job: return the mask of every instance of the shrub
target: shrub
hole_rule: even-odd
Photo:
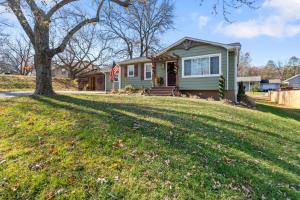
[[[140,90],[131,85],[126,85],[124,88],[125,92],[128,93],[134,93],[139,91]]]
[[[238,87],[237,101],[240,102],[244,99],[245,99],[245,95],[246,97],[245,92],[245,88],[243,84],[243,82],[239,82]]]
[[[225,95],[225,80],[223,75],[221,75],[219,79],[219,96],[220,100],[224,99]]]
[[[257,83],[255,83],[252,87],[251,91],[252,89],[252,92],[261,92],[260,85]]]

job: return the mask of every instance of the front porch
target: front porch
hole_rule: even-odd
[[[180,57],[177,55],[172,53],[172,54],[167,53],[159,56],[153,56],[149,57],[152,63],[152,89],[158,87],[158,89],[169,90],[167,89],[172,89],[179,86],[179,61]],[[157,68],[158,64],[159,64],[161,68],[160,70],[164,70],[163,76],[161,76],[157,73],[158,69]]]

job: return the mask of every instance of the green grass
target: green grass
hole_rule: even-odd
[[[0,75],[0,92],[15,91],[30,91],[35,89],[35,77],[33,76],[10,75]],[[78,90],[76,81],[71,80],[66,78],[53,78],[53,88],[56,90]]]
[[[257,110],[246,109],[209,101],[183,98],[157,97],[110,96],[71,96],[41,97],[26,97],[0,100],[0,199],[169,199],[300,199],[300,121],[299,110],[280,109],[266,104],[258,104]]]

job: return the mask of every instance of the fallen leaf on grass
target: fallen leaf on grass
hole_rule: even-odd
[[[97,183],[104,184],[105,184],[109,181],[105,178],[98,178],[97,181]]]
[[[223,158],[226,163],[229,163],[233,160],[229,158],[230,157],[224,156]]]
[[[51,191],[52,192],[47,193],[46,197],[44,198],[47,200],[51,200],[55,199],[55,193]]]
[[[123,140],[118,140],[115,144],[114,146],[117,148],[123,148],[124,146]]]
[[[43,165],[39,163],[31,163],[33,164],[29,164],[28,167],[30,170],[35,171],[41,170],[43,167]]]

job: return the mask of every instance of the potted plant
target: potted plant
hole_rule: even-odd
[[[157,76],[156,81],[159,86],[163,86],[164,84],[164,79],[162,77],[158,77]]]

